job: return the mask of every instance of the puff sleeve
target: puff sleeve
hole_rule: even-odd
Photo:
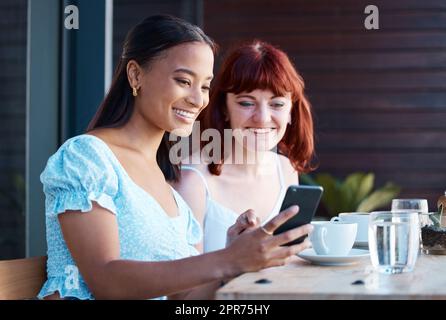
[[[114,198],[118,190],[118,178],[109,155],[97,144],[100,143],[91,138],[84,138],[75,137],[64,144],[54,155],[50,157],[45,168],[40,177],[46,198],[45,202],[46,212],[46,216],[54,216],[69,210],[79,210],[82,212],[89,212],[92,208],[92,201],[96,202],[102,207],[117,215],[116,208],[114,202]]]

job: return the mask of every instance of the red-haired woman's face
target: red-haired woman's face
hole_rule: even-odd
[[[257,89],[251,92],[243,92],[238,94],[228,93],[226,99],[229,120],[234,136],[235,140],[245,148],[252,151],[266,151],[275,148],[284,136],[288,123],[291,118],[290,112],[292,106],[291,93],[288,93],[284,96],[276,96],[272,91]]]

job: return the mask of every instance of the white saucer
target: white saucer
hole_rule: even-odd
[[[369,251],[362,249],[351,249],[350,253],[346,256],[319,255],[316,254],[312,248],[303,251],[297,254],[300,257],[311,262],[311,263],[321,265],[334,266],[349,265],[357,263],[364,258],[369,257]]]

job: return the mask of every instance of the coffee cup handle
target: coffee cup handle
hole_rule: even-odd
[[[330,219],[332,220],[329,220],[335,222],[340,221],[340,218],[337,216]]]
[[[321,227],[312,232],[312,234],[311,235],[317,239],[319,239],[324,252],[328,252],[328,249],[325,241],[325,237],[327,232],[327,228],[325,227]]]
[[[327,228],[323,227],[321,231],[322,231],[321,238],[321,242],[325,252],[328,252],[328,248],[326,244],[325,239],[327,232]]]

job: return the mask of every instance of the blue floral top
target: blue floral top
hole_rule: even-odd
[[[40,177],[46,198],[46,231],[48,251],[47,270],[47,280],[38,295],[39,299],[59,291],[61,298],[94,299],[94,298],[78,270],[64,240],[57,215],[68,210],[78,210],[88,213],[92,208],[92,200],[116,216],[119,230],[120,254],[121,259],[145,261],[164,261],[178,259],[199,254],[193,246],[201,240],[202,232],[189,207],[178,193],[172,189],[178,208],[179,216],[169,217],[158,202],[130,178],[114,154],[104,141],[92,135],[80,135],[67,140],[54,155],[50,157],[45,169]]]

